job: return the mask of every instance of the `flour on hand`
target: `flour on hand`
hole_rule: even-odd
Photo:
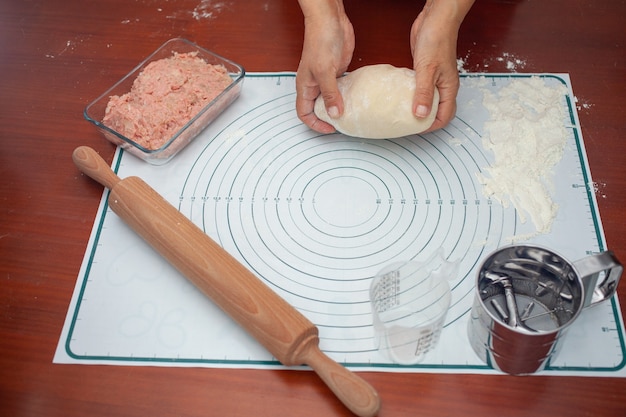
[[[486,175],[479,173],[478,177],[483,187],[483,192],[486,197],[497,199],[505,208],[511,204],[515,207],[522,223],[526,223],[528,215],[535,226],[537,234],[548,233],[557,214],[558,207],[551,197],[552,184],[552,169],[561,160],[567,139],[565,107],[563,101],[567,91],[565,86],[548,87],[540,77],[514,78],[510,83],[496,93],[484,89],[483,104],[490,115],[484,126],[483,145],[486,150],[492,151],[495,158],[494,163],[485,169]]]

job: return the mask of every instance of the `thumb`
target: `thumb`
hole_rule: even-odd
[[[412,110],[414,115],[419,118],[424,118],[431,114],[435,90],[435,84],[434,75],[418,69],[416,72],[415,77],[416,85],[413,102],[413,106]]]
[[[326,111],[331,118],[335,119],[343,115],[344,107],[343,99],[339,90],[337,80],[332,73],[329,76],[320,81],[320,93],[324,102]]]

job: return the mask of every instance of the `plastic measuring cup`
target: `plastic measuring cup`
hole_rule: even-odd
[[[443,250],[439,249],[426,261],[422,263],[410,261],[397,262],[384,267],[374,278],[370,287],[370,294],[376,345],[381,353],[396,363],[407,365],[420,362],[426,353],[435,347],[439,339],[451,298],[448,280],[455,278],[458,272],[458,262],[447,262],[443,256]]]

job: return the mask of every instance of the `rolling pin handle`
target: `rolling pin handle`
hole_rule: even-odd
[[[85,174],[109,189],[111,189],[121,180],[112,170],[100,155],[93,149],[87,146],[79,146],[73,151],[72,158],[76,166]]]
[[[304,356],[305,363],[311,367],[332,391],[342,403],[356,415],[362,417],[375,417],[378,413],[380,409],[380,399],[376,390],[363,379],[343,366],[331,359],[319,349],[318,345],[310,344]]]

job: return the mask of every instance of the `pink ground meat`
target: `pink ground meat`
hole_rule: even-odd
[[[209,64],[194,53],[176,53],[171,57],[158,60],[147,65],[135,80],[130,92],[120,96],[111,96],[102,121],[105,125],[148,149],[158,149],[176,133],[205,106],[231,84],[232,80],[223,66]]]

